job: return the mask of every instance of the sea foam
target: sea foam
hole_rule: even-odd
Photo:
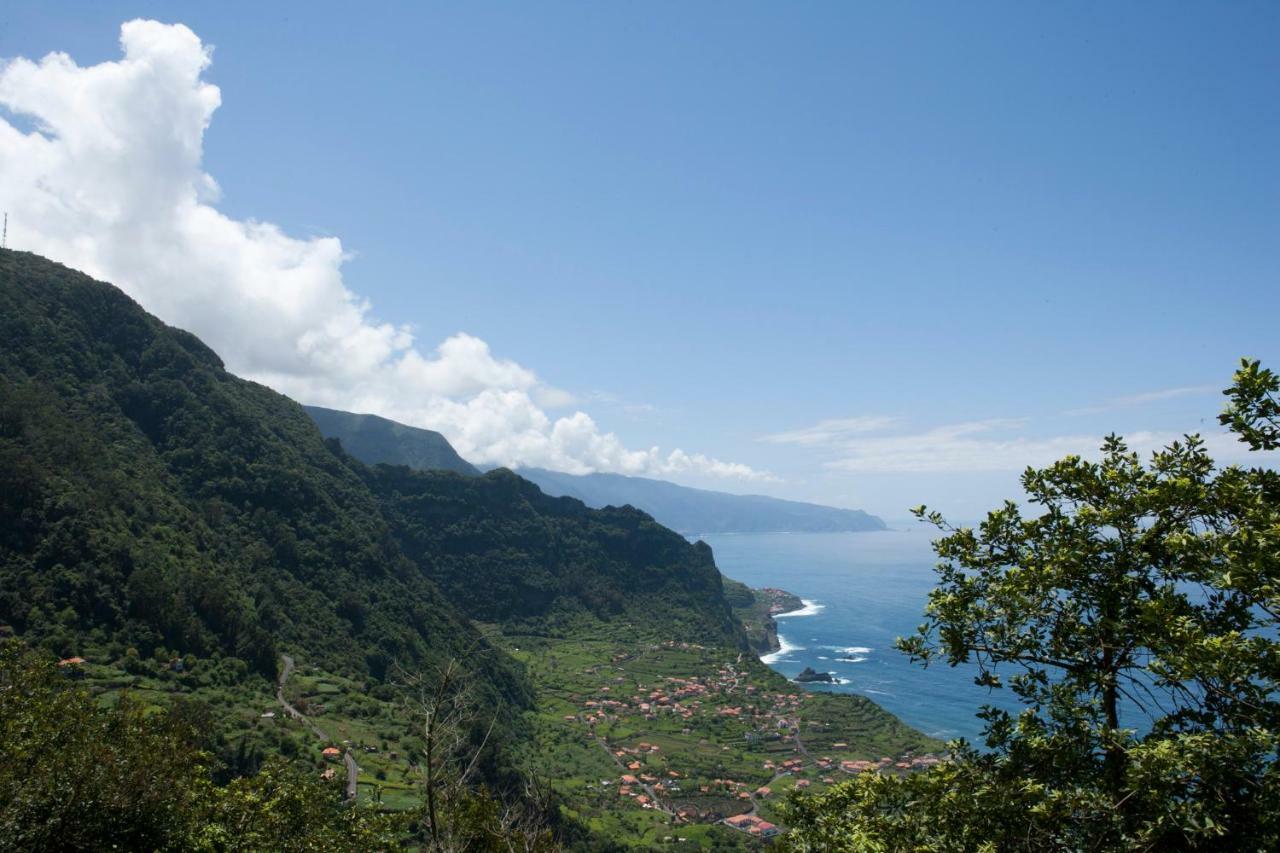
[[[774,619],[791,617],[810,616],[820,613],[826,606],[813,600],[801,599],[803,607],[796,610],[774,614]]]
[[[784,635],[778,634],[779,649],[759,659],[766,664],[772,664],[783,660],[787,654],[797,651],[803,651],[805,647],[791,644]]]

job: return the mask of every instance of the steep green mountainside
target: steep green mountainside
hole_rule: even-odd
[[[348,452],[366,464],[404,465],[419,470],[443,470],[473,476],[481,472],[459,456],[444,436],[435,431],[411,427],[375,415],[357,414],[314,406],[303,406],[326,438],[338,438]]]
[[[414,810],[423,802],[424,708],[392,683],[417,673],[429,679],[449,660],[461,660],[477,713],[462,732],[478,753],[486,786],[504,795],[539,790],[539,815],[582,849],[653,848],[672,836],[702,849],[733,849],[750,841],[720,820],[749,810],[772,818],[775,798],[757,788],[831,784],[850,760],[912,758],[941,747],[865,699],[803,691],[757,661],[739,617],[769,607],[758,594],[722,579],[706,544],[693,544],[632,507],[592,509],[572,497],[552,497],[508,470],[479,476],[361,463],[336,440],[326,440],[302,407],[269,389],[233,376],[202,342],[153,318],[119,290],[31,254],[0,250],[0,633],[69,659],[64,670],[108,706],[127,694],[146,718],[166,707],[196,724],[220,781],[251,774],[276,755],[312,777],[333,768],[369,809]],[[298,662],[288,683],[274,683],[282,653]],[[61,762],[58,744],[45,738],[40,756]],[[342,744],[344,759],[329,764],[322,749]]]
[[[728,605],[709,546],[691,543],[632,508],[593,510],[574,499],[549,497],[531,483],[502,468],[475,479],[380,465],[366,477],[392,525],[398,543],[467,615],[482,622],[499,623],[509,632],[562,634],[582,627],[583,620],[625,623],[636,637],[685,640],[745,648],[745,638]]]
[[[485,644],[460,613],[397,545],[373,495],[351,462],[332,451],[301,406],[262,386],[227,374],[217,356],[194,337],[158,322],[120,291],[31,254],[0,251],[0,624],[58,653],[76,653],[86,644],[136,648],[145,658],[160,649],[177,654],[234,656],[273,677],[280,648],[304,650],[309,659],[334,671],[383,677],[392,661],[418,667]],[[498,655],[486,655],[488,682],[513,701],[526,693],[520,679]]]
[[[738,495],[681,486],[660,480],[603,473],[576,475],[535,468],[521,468],[517,472],[551,495],[576,497],[591,507],[632,505],[650,514],[660,523],[682,533],[845,532],[885,530],[883,520],[859,510],[850,510],[756,495]]]
[[[145,658],[157,651],[238,656],[265,674],[274,674],[279,648],[304,650],[310,662],[336,672],[384,678],[391,663],[419,665],[486,647],[467,621],[497,623],[516,632],[562,632],[583,622],[616,621],[637,636],[683,639],[745,649],[745,639],[726,601],[709,547],[694,545],[632,508],[593,510],[573,499],[553,498],[506,470],[475,478],[389,466],[367,467],[324,439],[302,407],[267,388],[227,374],[217,356],[190,334],[163,325],[118,290],[30,254],[3,252],[0,266],[0,624],[59,653],[77,652],[87,641],[137,648]],[[504,694],[520,695],[519,678],[495,664]]]

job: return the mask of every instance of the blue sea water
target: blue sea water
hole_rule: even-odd
[[[778,671],[791,678],[807,666],[834,674],[841,684],[812,688],[863,694],[919,730],[945,740],[962,736],[980,745],[982,722],[974,715],[984,703],[1016,710],[1018,703],[1007,691],[991,691],[973,683],[975,669],[934,664],[926,669],[892,647],[895,638],[912,634],[922,621],[928,593],[935,586],[935,559],[930,545],[937,531],[922,524],[884,532],[797,534],[718,534],[701,536],[713,549],[721,572],[754,587],[781,587],[812,604],[799,614],[777,619],[783,651],[765,660]]]

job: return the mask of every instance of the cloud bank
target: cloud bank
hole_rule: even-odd
[[[765,441],[820,448],[831,457],[822,464],[830,470],[857,474],[930,473],[969,473],[1024,470],[1027,466],[1044,467],[1070,454],[1097,459],[1102,441],[1101,434],[1076,434],[1042,437],[1023,434],[1031,421],[1025,418],[999,418],[942,425],[919,431],[884,434],[884,429],[897,421],[893,418],[870,417],[823,421],[811,427],[764,437]],[[1218,462],[1257,460],[1232,434],[1215,430],[1202,436],[1209,454]],[[1143,430],[1123,435],[1129,449],[1145,456],[1183,438],[1183,434],[1167,431]],[[831,425],[852,425],[856,428],[837,429]]]
[[[763,436],[761,440],[769,443],[817,446],[832,444],[845,437],[879,431],[896,423],[898,418],[883,416],[864,416],[839,419],[825,419],[810,427]]]
[[[1211,385],[1199,385],[1157,390],[1112,399],[1102,404],[1072,409],[1064,413],[1069,416],[1079,416],[1097,414],[1125,408],[1129,408],[1189,396],[1220,394],[1222,389]]]
[[[18,57],[0,66],[0,198],[11,213],[10,245],[44,255],[116,284],[165,321],[195,332],[224,357],[230,370],[306,402],[375,414],[443,432],[462,455],[477,463],[538,466],[576,473],[603,471],[664,476],[692,473],[743,479],[770,479],[747,466],[678,450],[628,449],[584,412],[553,418],[544,409],[572,404],[572,396],[543,382],[531,369],[494,355],[486,341],[460,332],[427,351],[417,345],[409,328],[375,320],[370,305],[344,286],[341,267],[347,255],[337,238],[298,239],[270,222],[232,220],[217,209],[219,186],[203,169],[203,135],[222,99],[218,88],[202,79],[212,53],[188,27],[135,19],[121,26],[122,59],[82,68],[61,52],[35,62]]]

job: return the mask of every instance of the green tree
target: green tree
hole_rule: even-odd
[[[459,661],[451,660],[432,675],[403,674],[405,709],[420,730],[422,749],[415,757],[425,802],[415,817],[419,828],[415,839],[425,851],[551,851],[561,847],[547,818],[557,810],[549,791],[531,773],[522,780],[519,791],[510,791],[503,800],[477,781],[499,714],[497,708],[487,712],[478,704],[476,687]]]
[[[208,710],[188,701],[165,713],[154,713],[126,698],[109,708],[71,683],[50,659],[26,649],[18,640],[0,642],[0,815],[0,850],[49,851],[125,849],[201,851],[370,850],[395,848],[405,831],[402,820],[344,804],[340,787],[294,771],[281,761],[270,762],[258,773],[223,786],[212,783],[211,756],[201,748],[207,736]]]
[[[1012,691],[1024,705],[1020,714],[984,707],[986,751],[956,742],[951,763],[901,780],[869,775],[789,804],[790,845],[797,850],[1260,850],[1280,847],[1280,776],[1276,765],[1280,716],[1277,570],[1280,566],[1280,479],[1267,468],[1215,467],[1197,436],[1155,452],[1147,465],[1112,435],[1097,462],[1072,456],[1021,478],[1030,511],[1009,501],[975,528],[950,528],[939,514],[920,508],[915,512],[945,533],[936,543],[939,579],[918,634],[898,642],[918,662],[976,665],[978,684]],[[1248,360],[1236,374],[1222,421],[1254,450],[1275,449],[1278,380]]]

